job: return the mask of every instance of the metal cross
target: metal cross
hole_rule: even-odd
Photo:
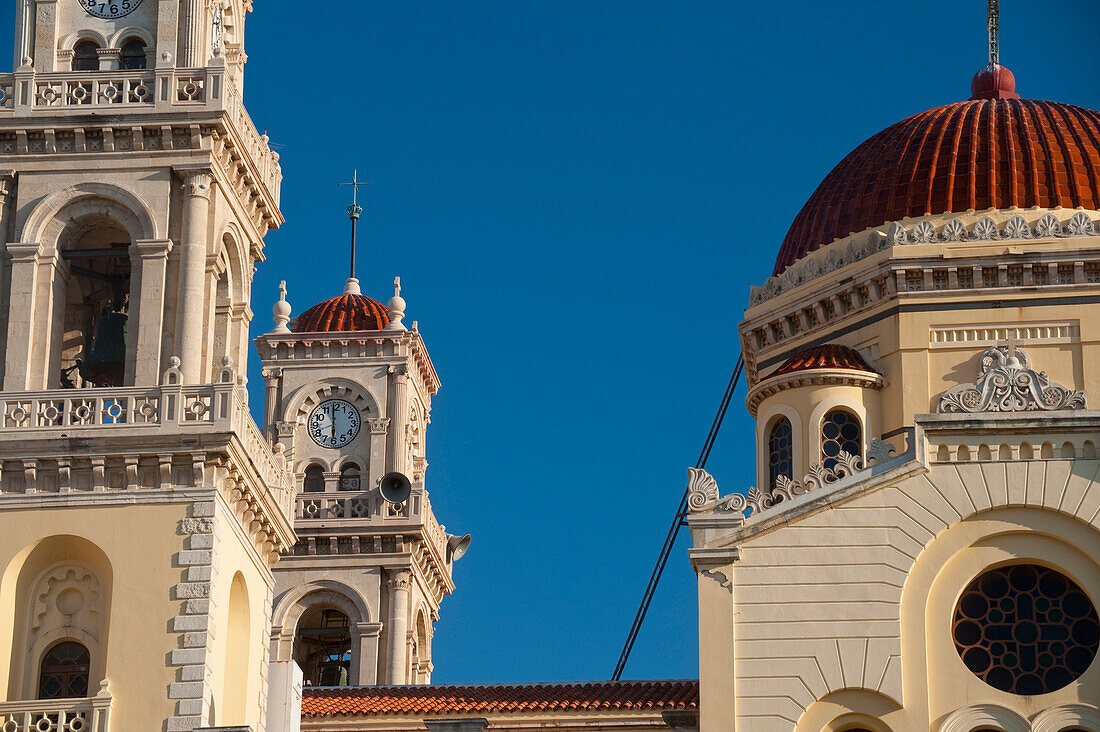
[[[368,181],[358,181],[357,176],[357,170],[353,170],[353,180],[348,183],[340,183],[339,186],[353,186],[353,206],[357,206],[357,190],[359,186],[369,185],[372,183]],[[991,2],[995,2],[995,0],[990,0]]]
[[[999,0],[988,0],[987,24],[989,39],[989,61],[990,65],[999,65]]]
[[[351,246],[350,269],[350,278],[354,280],[355,276],[357,238],[356,233],[356,224],[362,212],[362,207],[357,204],[357,191],[359,186],[364,185],[370,185],[370,181],[364,182],[358,181],[357,174],[357,170],[353,170],[353,180],[349,183],[340,183],[339,186],[353,186],[353,201],[352,205],[348,207],[347,212],[351,221]]]

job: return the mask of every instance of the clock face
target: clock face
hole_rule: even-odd
[[[79,0],[80,4],[89,15],[105,19],[114,19],[126,16],[138,9],[143,0]]]
[[[316,444],[328,448],[340,448],[350,443],[358,434],[361,424],[361,416],[355,406],[345,400],[333,399],[324,402],[314,408],[310,414],[307,422],[309,434]]]

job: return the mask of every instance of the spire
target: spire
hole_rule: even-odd
[[[384,328],[384,330],[391,331],[403,331],[407,330],[402,321],[405,314],[406,302],[400,295],[401,291],[400,276],[394,278],[394,285],[395,291],[394,295],[387,304],[387,308],[390,321]]]
[[[989,66],[999,66],[999,0],[988,0],[987,13],[987,20],[989,51]]]
[[[357,204],[357,191],[359,186],[372,184],[368,182],[358,181],[357,170],[353,170],[353,180],[349,183],[340,183],[339,186],[351,186],[353,190],[353,203],[346,209],[351,223],[351,242],[350,265],[350,274],[345,286],[344,294],[361,294],[358,280],[355,275],[357,236],[357,222],[364,209]]]
[[[273,319],[275,323],[275,328],[270,332],[280,334],[289,333],[291,332],[288,326],[290,319],[290,315],[292,311],[291,306],[287,300],[287,292],[286,283],[284,279],[279,285],[280,297],[273,307]]]

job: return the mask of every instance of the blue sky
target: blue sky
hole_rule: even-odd
[[[471,552],[455,566],[456,592],[443,603],[434,643],[435,681],[445,683],[608,679],[667,528],[739,350],[736,331],[751,285],[764,282],[790,221],[827,171],[863,139],[910,114],[968,97],[970,77],[985,63],[985,0],[868,0],[761,2],[702,0],[429,0],[389,3],[341,0],[307,3],[258,0],[247,27],[247,106],[258,128],[267,130],[284,159],[283,230],[271,233],[254,285],[254,335],[267,329],[279,279],[286,279],[295,313],[339,292],[346,274],[348,189],[335,187],[357,168],[372,184],[363,197],[359,274],[366,292],[385,302],[394,274],[402,275],[408,322],[417,319],[442,380],[428,439],[428,486],[437,515],[452,533],[474,533]],[[1002,61],[1015,72],[1020,94],[1100,108],[1096,62],[1100,9],[1091,0],[1052,0],[1044,4],[1002,0]],[[696,603],[685,534],[680,540],[625,676],[635,678],[694,677],[697,673]],[[754,481],[752,428],[739,390],[709,464],[724,492],[743,490]],[[250,381],[262,402],[257,358],[252,357]],[[10,39],[11,11],[0,20]]]

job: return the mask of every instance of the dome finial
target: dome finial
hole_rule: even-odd
[[[275,323],[275,328],[270,332],[275,333],[289,333],[291,332],[288,326],[292,310],[290,304],[287,300],[287,294],[286,281],[284,280],[279,284],[280,297],[273,307],[273,319]]]
[[[391,331],[406,331],[407,329],[402,322],[405,312],[406,304],[405,300],[400,296],[401,290],[400,276],[394,278],[394,284],[395,292],[394,297],[390,299],[387,305],[388,314],[390,321],[384,328],[384,330]]]
[[[1015,90],[1015,79],[1010,70],[1000,65],[999,60],[999,0],[988,0],[987,17],[989,64],[975,75],[971,83],[972,100],[983,99],[1020,99]]]

